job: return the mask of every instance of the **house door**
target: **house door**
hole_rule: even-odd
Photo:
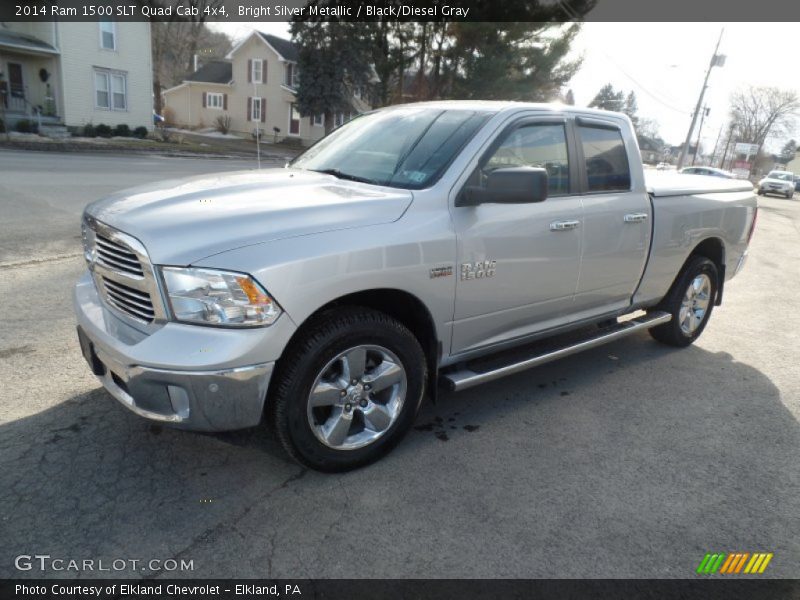
[[[299,135],[300,131],[300,114],[297,109],[295,104],[290,104],[290,112],[289,135]]]
[[[13,63],[9,62],[8,65],[10,96],[14,98],[25,98],[22,65],[18,63]]]

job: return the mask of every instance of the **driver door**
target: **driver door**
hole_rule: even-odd
[[[457,354],[500,343],[561,324],[568,319],[579,276],[581,241],[582,204],[579,196],[574,141],[570,124],[565,118],[523,118],[505,128],[481,158],[464,186],[484,185],[488,173],[497,168],[529,166],[546,168],[548,175],[548,198],[541,202],[518,204],[484,203],[477,206],[456,206],[452,208],[457,238],[458,274],[451,352]]]

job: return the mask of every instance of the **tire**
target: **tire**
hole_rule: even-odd
[[[651,336],[659,342],[676,347],[684,347],[693,343],[703,332],[711,316],[718,289],[718,271],[714,263],[706,257],[696,256],[690,259],[667,295],[656,309],[668,312],[673,316],[670,322],[649,329]],[[690,311],[683,311],[684,302],[696,307]],[[702,316],[697,315],[702,306]],[[694,287],[694,292],[690,292],[690,286]]]
[[[765,195],[765,192],[762,190],[760,188],[757,192],[757,195],[761,196]]]
[[[403,324],[381,312],[361,307],[344,307],[323,313],[308,323],[280,361],[268,400],[267,419],[287,453],[304,466],[324,472],[341,472],[367,465],[389,452],[409,430],[420,407],[426,387],[427,369],[425,355],[417,339]]]
[[[792,198],[794,194],[792,193],[787,193],[786,196],[787,199],[791,199]]]

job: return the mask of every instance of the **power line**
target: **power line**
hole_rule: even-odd
[[[608,55],[604,52],[601,51],[601,53],[629,79],[639,87],[642,91],[660,104],[676,112],[683,114],[683,115],[690,114],[688,110],[677,108],[666,102],[651,92],[636,79],[628,73]]]

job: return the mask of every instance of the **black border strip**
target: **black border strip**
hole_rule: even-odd
[[[206,0],[202,2],[186,0],[1,0],[0,5],[0,21],[97,21],[105,15],[109,6],[114,20],[135,21],[203,20],[211,22],[277,22],[289,20],[293,10],[298,20],[391,21],[532,22],[560,22],[577,21],[600,22],[770,22],[779,17],[782,22],[800,22],[800,2],[792,0],[760,0],[756,2],[737,2],[729,0],[394,0]],[[206,2],[225,9],[207,14],[188,15],[185,8],[192,4],[206,5]]]
[[[800,580],[741,579],[714,577],[707,579],[668,580],[643,579],[639,580],[454,580],[450,579],[432,580],[345,579],[333,580],[242,580],[226,579],[166,580],[83,579],[63,580],[0,580],[0,599],[86,599],[108,600],[120,598],[151,600],[166,598],[181,600],[221,599],[256,600],[283,598],[339,600],[367,599],[394,600],[473,600],[551,598],[566,600],[581,598],[623,599],[627,600],[654,599],[758,600],[762,598],[800,598]],[[100,595],[91,592],[64,594],[77,588],[87,589],[102,587]],[[131,593],[122,593],[123,586],[140,586]]]

